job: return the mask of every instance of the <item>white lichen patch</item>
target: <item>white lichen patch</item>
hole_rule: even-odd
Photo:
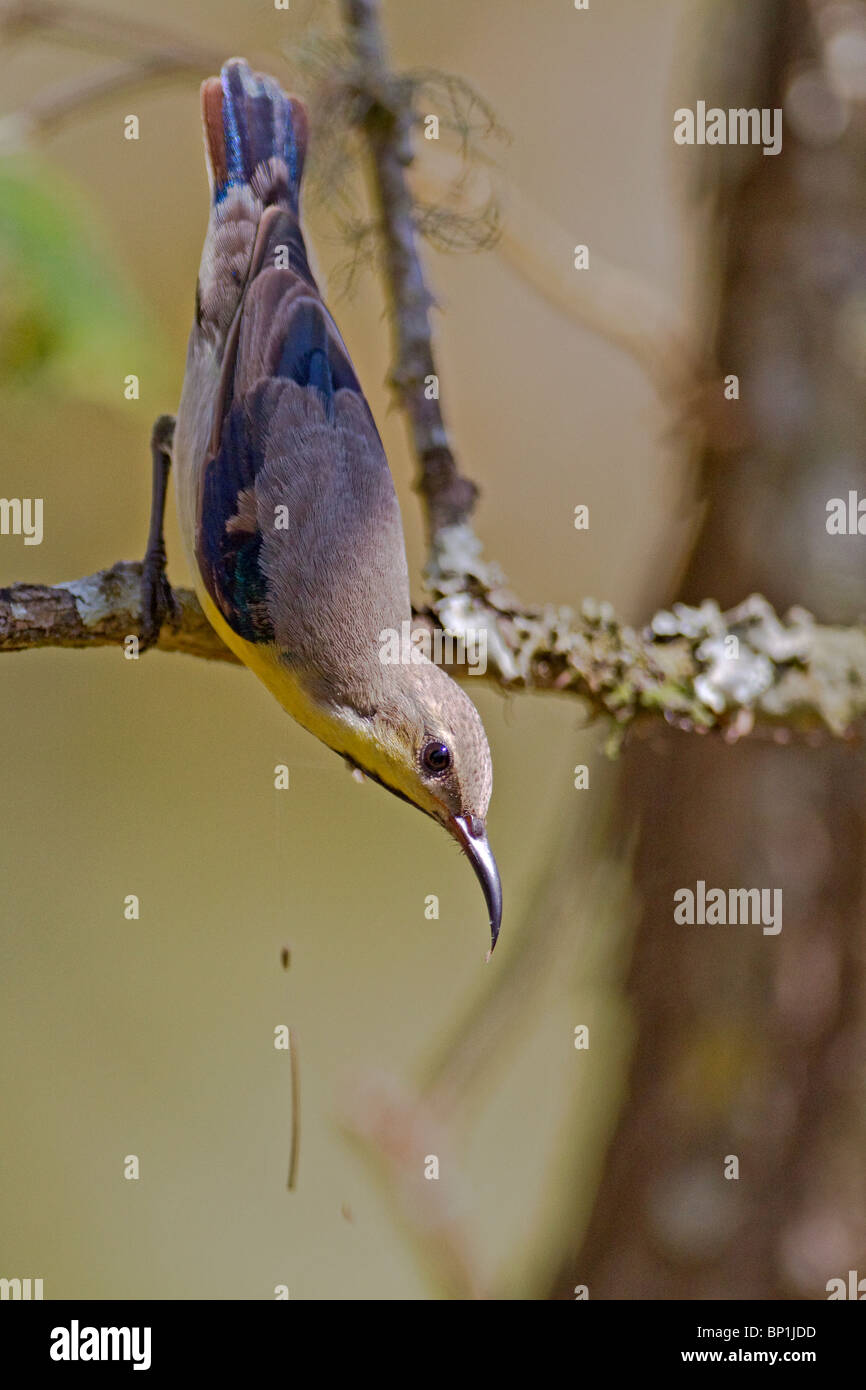
[[[132,614],[138,611],[140,579],[135,572],[125,573],[117,567],[112,571],[96,573],[81,580],[60,583],[54,587],[72,593],[81,623],[88,628],[98,628],[110,620],[116,620],[118,611],[124,609]]]
[[[698,608],[679,603],[654,615],[650,629],[655,636],[671,639],[682,637],[694,645],[694,656],[705,667],[694,679],[694,688],[698,699],[716,714],[737,706],[751,708],[777,684],[780,674],[779,668],[808,661],[813,647],[814,619],[804,609],[792,609],[783,622],[761,595],[753,595],[736,608],[724,614],[715,600],[706,600]]]

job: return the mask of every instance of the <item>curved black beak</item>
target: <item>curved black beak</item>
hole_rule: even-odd
[[[502,910],[502,890],[498,868],[488,842],[483,821],[477,817],[451,817],[452,831],[472,864],[483,891],[490,919],[491,943],[488,959],[496,945],[500,929]]]

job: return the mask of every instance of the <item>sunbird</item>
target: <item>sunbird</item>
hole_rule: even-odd
[[[398,500],[379,433],[343,340],[310,272],[298,205],[308,132],[307,110],[272,78],[252,72],[245,60],[232,59],[200,88],[211,207],[197,285],[184,382],[176,422],[163,416],[153,430],[154,506],[142,588],[142,641],[153,641],[171,603],[161,525],[169,464],[174,463],[180,525],[199,600],[219,636],[299,723],[361,772],[436,820],[454,837],[473,865],[485,896],[494,950],[503,910],[500,877],[484,828],[492,789],[492,760],[482,721],[463,689],[416,648],[412,662],[383,663],[383,637],[411,619],[408,569]]]

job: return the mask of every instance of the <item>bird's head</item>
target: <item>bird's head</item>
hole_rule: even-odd
[[[464,691],[440,668],[427,659],[383,667],[384,676],[374,709],[342,711],[350,736],[350,746],[341,750],[363,773],[437,820],[454,838],[469,859],[480,882],[488,909],[493,951],[499,932],[502,910],[501,879],[486,836],[486,817],[492,789],[492,759],[479,713]]]

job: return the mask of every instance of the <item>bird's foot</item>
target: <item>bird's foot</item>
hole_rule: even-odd
[[[175,421],[173,416],[163,414],[154,424],[151,437],[151,447],[153,470],[153,488],[150,531],[146,555],[143,562],[140,592],[141,615],[139,633],[139,650],[144,651],[157,643],[163,624],[167,621],[173,626],[177,626],[180,613],[166,574],[166,553],[163,535],[163,519]]]
[[[157,644],[163,624],[168,621],[172,627],[177,627],[180,616],[180,610],[167,577],[165,549],[149,551],[145,557],[142,567],[140,596],[141,608],[139,635],[139,650],[144,651]]]

